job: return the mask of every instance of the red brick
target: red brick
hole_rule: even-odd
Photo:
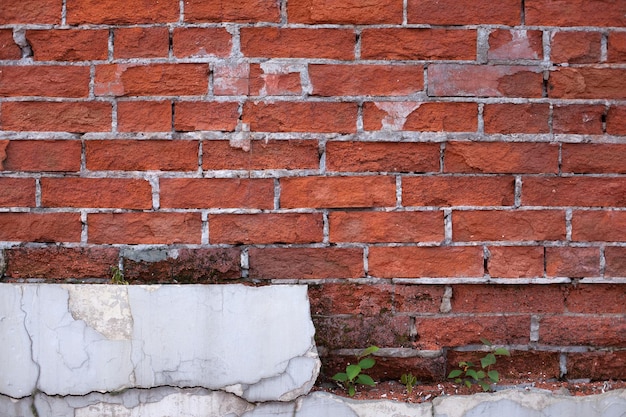
[[[558,156],[559,150],[558,145],[546,143],[518,143],[454,141],[446,143],[444,172],[480,173],[558,173]]]
[[[577,206],[596,207],[617,206],[622,207],[626,206],[626,178],[612,178],[580,177],[571,177],[544,178],[534,177],[524,179],[522,189],[522,204],[533,206]]]
[[[561,287],[556,285],[455,285],[453,289],[452,306],[452,312],[457,313],[531,313],[535,314],[550,313],[563,313],[565,309],[565,293]]]
[[[308,289],[309,298],[311,303],[311,314],[316,315],[333,315],[352,314],[372,316],[388,310],[392,304],[394,296],[394,286],[387,284],[368,285],[354,284],[342,284],[330,284],[310,285]]]
[[[247,57],[301,58],[330,59],[350,60],[354,58],[354,53],[356,38],[354,31],[343,29],[330,29],[322,28],[318,29],[300,28],[247,27],[243,27],[240,31],[241,45],[241,52]],[[314,49],[310,45],[315,45]]]
[[[345,349],[364,349],[369,346],[374,345],[382,348],[389,347],[412,347],[410,331],[411,325],[409,316],[395,316],[388,313],[374,316],[346,316],[314,317],[313,321],[316,331],[315,339],[316,345],[326,350]]]
[[[125,58],[167,58],[169,50],[169,32],[167,27],[135,27],[131,28],[120,28],[114,29],[114,56],[116,59]]]
[[[493,3],[488,0],[479,0],[460,3],[454,0],[409,0],[408,5],[408,23],[440,25],[461,25],[486,24],[519,25],[521,22],[521,11],[519,2],[515,0],[504,0],[498,3],[498,7],[494,7]]]
[[[626,4],[609,0],[527,0],[525,3],[525,24],[533,26],[614,26],[621,27],[626,26]]]
[[[612,346],[616,347],[623,346],[626,341],[626,319],[623,315],[618,317],[614,316],[606,316],[602,317],[594,316],[549,316],[540,318],[539,342],[544,345],[575,346],[583,346],[588,345],[596,347],[608,347]]]
[[[17,96],[37,96],[60,97],[87,97],[89,93],[90,71],[88,67],[68,66],[0,66],[0,96],[6,97]]]
[[[22,178],[0,177],[0,207],[35,207],[35,180],[31,178]]]
[[[444,221],[442,212],[427,211],[429,212],[333,212],[329,214],[330,242],[365,242],[370,243],[393,242],[426,242],[430,241],[439,242],[444,239]]]
[[[41,198],[43,207],[72,207],[81,208],[85,207],[100,208],[152,209],[152,189],[148,181],[137,179],[113,178],[41,178]]]
[[[416,318],[417,337],[416,348],[429,350],[447,347],[463,346],[473,344],[481,344],[481,338],[485,338],[495,344],[517,344],[524,345],[529,343],[530,317],[526,315],[504,316],[468,316],[446,317],[420,317]]]
[[[326,143],[326,169],[330,171],[357,172],[439,172],[439,144],[433,143],[370,142],[336,142],[332,141]]]
[[[619,144],[578,143],[574,144],[562,144],[562,170],[566,173],[626,173],[626,144]]]
[[[0,115],[0,126],[6,131],[64,131],[76,133],[93,132],[103,132],[111,130],[112,110],[111,104],[104,102],[4,102],[2,106],[2,111]]]
[[[496,278],[542,278],[544,274],[544,251],[542,247],[530,246],[493,246],[489,247],[488,272],[491,277]]]
[[[557,210],[523,210],[507,211],[486,210],[482,211],[456,211],[452,213],[453,229],[453,241],[522,241],[561,240],[565,239],[565,217],[564,212]]]
[[[325,248],[249,248],[250,278],[263,279],[314,279],[337,278],[364,278],[363,261],[363,250],[359,248],[345,248],[327,247]]]
[[[566,300],[568,311],[572,313],[603,314],[626,314],[626,293],[623,285],[615,284],[580,284],[569,288],[569,292]]]
[[[313,243],[321,243],[323,239],[323,220],[321,213],[262,213],[260,214],[227,214],[209,215],[209,240],[211,244],[261,244],[284,243],[296,244]]]
[[[607,115],[606,126],[606,131],[608,134],[619,135],[626,135],[626,106],[611,106],[608,111]]]
[[[483,252],[481,247],[369,247],[369,275],[380,278],[410,278],[433,277],[483,277]]]
[[[602,120],[605,109],[603,105],[555,105],[553,108],[553,133],[601,135],[603,132]]]
[[[487,104],[484,108],[484,125],[485,133],[501,133],[505,134],[516,133],[530,133],[537,134],[550,132],[549,121],[550,108],[549,104],[540,104],[536,103],[526,104],[510,104]]]
[[[141,259],[142,251],[138,252],[140,256],[135,259],[127,252],[124,261],[124,278],[132,283],[211,283],[228,282],[241,278],[241,269],[240,264],[241,250],[237,248],[215,248],[187,249],[183,248],[166,252],[164,257],[155,261]]]
[[[626,229],[626,211],[613,211],[609,210],[601,211],[591,211],[575,210],[572,219],[572,239],[575,241],[626,241],[626,234],[623,233]]]
[[[63,30],[32,30],[26,31],[26,38],[31,47],[33,54],[33,59],[39,61],[77,61],[106,60],[108,56],[108,48],[109,30],[99,30],[65,29]]]
[[[622,380],[626,379],[626,351],[599,351],[597,352],[573,353],[567,353],[567,377],[574,379],[587,379],[604,381],[609,380]]]
[[[379,29],[364,29],[361,36],[361,59],[412,60],[444,59],[451,60],[476,60],[476,45],[477,35],[475,30],[399,28],[383,28]]]
[[[352,133],[356,132],[357,104],[349,102],[281,102],[270,103],[262,102],[257,103],[245,102],[243,109],[243,122],[249,125],[251,131],[278,132],[310,132],[333,133]]]
[[[612,277],[626,277],[626,248],[622,247],[605,247],[605,257],[606,263],[605,272],[605,276]]]
[[[494,367],[498,370],[502,386],[507,383],[502,379],[511,379],[531,381],[546,380],[555,380],[561,376],[560,369],[560,353],[536,350],[532,350],[526,351],[509,349],[510,356],[497,356],[497,363]],[[458,368],[458,363],[462,361],[471,361],[478,364],[485,355],[483,350],[476,352],[470,351],[468,352],[449,350],[447,354],[448,372],[454,369]]]
[[[542,36],[542,31],[536,30],[513,30],[495,29],[489,33],[489,49],[487,54],[488,60],[542,59],[543,55]]]
[[[400,285],[396,284],[395,287],[393,303],[395,312],[402,313],[411,313],[415,314],[428,313],[438,313],[442,304],[445,291],[445,286],[441,285]]]
[[[174,113],[174,125],[176,131],[216,130],[227,131],[234,131],[239,117],[238,102],[211,102],[199,101],[197,102],[176,102]]]
[[[595,277],[600,276],[600,253],[598,248],[590,247],[548,247],[546,250],[546,272],[548,277],[568,277],[572,278]]]
[[[404,65],[400,66],[384,65],[346,65],[312,64],[307,67],[313,90],[311,94],[323,96],[398,96],[414,94],[423,90],[423,65]]]
[[[0,168],[7,171],[26,171],[30,172],[49,171],[79,171],[81,160],[81,142],[69,140],[14,140],[9,142],[6,151],[6,159],[0,163]]]
[[[102,170],[143,171],[148,170],[171,171],[194,171],[198,169],[198,141],[170,140],[89,140],[85,142],[86,162],[87,169],[95,171]]]
[[[610,32],[608,36],[608,41],[607,62],[616,62],[621,63],[626,62],[626,32]]]
[[[0,24],[60,24],[62,15],[62,2],[57,1],[25,0],[20,2],[8,1],[3,1],[0,5]]]
[[[548,91],[548,96],[552,98],[595,99],[622,99],[626,97],[626,69],[610,68],[560,68],[550,73]]]
[[[286,169],[290,170],[299,169],[319,169],[318,141],[314,140],[258,140],[250,141],[249,149],[244,149],[232,145],[229,141],[219,140],[203,141],[203,170],[255,170]]]
[[[433,96],[459,96],[482,97],[542,97],[543,91],[543,77],[541,69],[537,67],[500,65],[496,66],[449,64],[430,64],[428,68],[428,95]]]
[[[92,24],[134,24],[171,23],[177,22],[179,17],[179,3],[175,1],[145,0],[140,5],[122,0],[67,0],[67,22],[69,25]]]
[[[97,278],[111,278],[111,267],[118,265],[119,248],[108,247],[71,248],[56,246],[33,248],[26,247],[12,248],[5,251],[7,266],[6,276],[16,279],[42,278],[51,279],[74,279]]]
[[[118,130],[121,132],[158,132],[156,131],[168,132],[172,130],[172,103],[169,101],[120,101],[117,108],[118,118]]]
[[[173,55],[179,58],[215,56],[218,57],[229,57],[232,46],[232,35],[223,28],[176,28],[173,32],[172,42],[173,46]]]
[[[247,208],[272,209],[274,205],[274,185],[272,179],[241,179],[219,178],[200,179],[174,178],[161,178],[160,183],[160,202],[162,208]]]
[[[281,191],[280,204],[282,208],[296,208],[300,207],[311,208],[372,207],[382,207],[395,206],[395,178],[388,176],[367,176],[365,177],[304,177],[284,178],[280,180]]]
[[[562,31],[552,34],[550,58],[553,63],[596,63],[600,62],[601,56],[601,48],[602,32],[595,32]]]
[[[5,213],[0,213],[0,241],[7,241],[30,242],[80,242],[82,225],[81,224],[80,214],[76,213]]]
[[[136,213],[99,213],[89,214],[87,219],[88,229],[88,243],[103,244],[175,244],[180,243],[201,244],[202,223],[200,213],[173,213],[151,212],[140,212]]]
[[[175,96],[196,95],[205,95],[208,91],[208,77],[209,69],[207,64],[180,63],[176,64],[132,65],[115,64],[100,66],[96,68],[95,84],[94,91],[97,96],[145,96],[156,95],[160,96],[169,95]]]
[[[14,42],[13,37],[13,29],[0,29],[0,60],[17,60],[21,58],[21,50],[19,46]]]
[[[271,0],[234,0],[226,2],[221,0],[185,0],[184,5],[185,21],[190,22],[213,22],[217,23],[224,22],[273,22],[278,23],[280,20],[280,10],[278,2]]]
[[[292,72],[289,66],[273,68],[264,68],[258,64],[251,64],[249,75],[249,89],[248,93],[253,96],[291,95],[302,95],[301,75],[300,72]]]
[[[477,128],[478,108],[476,103],[445,103],[429,102],[423,103],[402,101],[404,102],[365,102],[363,108],[363,122],[365,130],[375,130],[388,129],[393,130],[449,132],[475,132]]]
[[[393,1],[379,0],[374,0],[366,2],[355,0],[340,1],[334,0],[292,0],[287,7],[288,19],[290,23],[321,24],[352,24],[356,25],[377,24],[402,24],[403,16],[403,8],[402,1],[398,0]]]
[[[250,66],[248,62],[240,62],[236,61],[234,62],[216,63],[213,67],[213,94],[218,96],[223,95],[249,95],[250,73]]]
[[[404,206],[510,206],[514,204],[515,181],[513,177],[480,177],[421,176],[417,177],[402,177],[402,202]]]

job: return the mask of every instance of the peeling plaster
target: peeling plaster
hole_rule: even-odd
[[[387,113],[387,114],[382,120],[382,129],[385,130],[398,131],[402,130],[408,116],[420,107],[421,103],[409,102],[376,102],[375,104],[377,108]]]

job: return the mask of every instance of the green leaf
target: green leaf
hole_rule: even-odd
[[[476,379],[481,380],[485,378],[486,376],[485,372],[481,370],[476,373],[477,377]]]
[[[346,373],[337,373],[331,378],[334,380],[341,382],[346,382],[348,379],[348,377]]]
[[[498,371],[494,370],[492,370],[488,372],[488,376],[491,381],[495,383],[497,383],[499,380],[499,375]]]
[[[466,372],[466,376],[475,379],[473,380],[477,380],[479,379],[476,371],[472,369],[468,369]]]
[[[465,385],[469,388],[473,387],[472,386],[472,383],[468,380],[465,380]]]
[[[504,356],[510,356],[510,352],[505,348],[496,348],[494,352],[495,355]]]
[[[456,378],[462,375],[462,371],[458,369],[454,369],[456,370],[453,370],[449,373],[448,378]]]
[[[352,385],[351,385],[348,390],[348,393],[350,397],[354,396],[356,392],[355,387]]]
[[[487,368],[487,367],[496,363],[496,358],[494,354],[492,353],[488,353],[486,356],[481,359],[481,364],[482,368]]]
[[[371,346],[367,348],[358,356],[360,357],[364,357],[376,352],[379,350],[379,347],[375,346]]]
[[[374,386],[375,386],[375,381],[369,376],[364,374],[360,374],[357,378],[356,382],[363,385]]]
[[[346,373],[349,380],[352,381],[361,371],[361,367],[357,365],[348,365],[346,368]]]
[[[375,364],[376,363],[375,359],[371,358],[365,358],[361,360],[358,365],[362,368],[360,369],[368,369],[372,368]]]
[[[483,390],[484,391],[490,391],[491,389],[490,385],[488,383],[484,382],[480,382],[479,384]]]
[[[484,338],[480,338],[480,340],[484,345],[488,346],[492,346],[492,344],[489,340]]]
[[[465,361],[461,361],[460,363],[459,361],[459,367],[472,366],[470,365],[469,364],[469,363]]]
[[[456,378],[454,381],[457,383],[461,383],[462,381],[462,379],[460,378]]]

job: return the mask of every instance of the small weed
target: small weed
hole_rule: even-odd
[[[409,394],[413,393],[412,392],[413,387],[417,384],[417,378],[411,373],[407,373],[409,374],[402,374],[401,377],[400,382],[405,386],[408,393]]]
[[[489,391],[491,387],[490,383],[496,383],[500,380],[498,371],[490,369],[492,365],[496,365],[496,356],[510,356],[509,351],[505,348],[492,348],[492,344],[489,340],[481,338],[482,343],[492,350],[480,360],[480,367],[472,362],[468,361],[463,361],[459,362],[459,369],[452,370],[447,378],[453,379],[458,383],[462,382],[470,389],[473,384],[477,384],[485,391]]]
[[[112,284],[121,285],[128,285],[128,281],[125,280],[123,273],[118,267],[111,267],[112,274],[111,281]]]
[[[354,396],[356,392],[356,385],[358,384],[370,386],[374,386],[375,384],[374,380],[368,375],[361,373],[364,370],[372,368],[375,364],[375,360],[369,356],[380,349],[376,346],[370,346],[357,356],[358,364],[352,365],[348,365],[345,372],[341,372],[334,375],[332,379],[341,383],[345,389],[347,389],[349,396]]]

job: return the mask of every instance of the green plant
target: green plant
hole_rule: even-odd
[[[453,369],[447,377],[453,379],[458,383],[463,382],[469,389],[474,384],[478,384],[485,392],[491,389],[490,383],[497,383],[499,380],[499,374],[497,370],[491,369],[491,366],[496,364],[496,356],[510,356],[509,351],[505,348],[494,348],[491,342],[487,339],[481,338],[481,342],[490,349],[489,353],[480,359],[480,369],[476,363],[468,361],[463,361],[459,362],[459,369]]]
[[[116,267],[112,266],[114,267],[111,267],[112,274],[111,281],[112,284],[123,285],[128,285],[128,283],[125,279],[123,273],[120,269],[120,268]]]
[[[356,385],[358,384],[370,386],[374,386],[375,384],[374,380],[369,376],[362,373],[362,370],[371,369],[375,364],[375,360],[369,356],[380,349],[376,346],[370,346],[364,350],[357,356],[358,364],[347,364],[346,371],[335,374],[332,379],[341,383],[348,392],[349,396],[354,396],[356,392]]]
[[[402,374],[401,377],[400,382],[406,387],[408,394],[411,394],[412,392],[413,387],[417,384],[417,378],[411,373],[407,373],[409,374]]]

